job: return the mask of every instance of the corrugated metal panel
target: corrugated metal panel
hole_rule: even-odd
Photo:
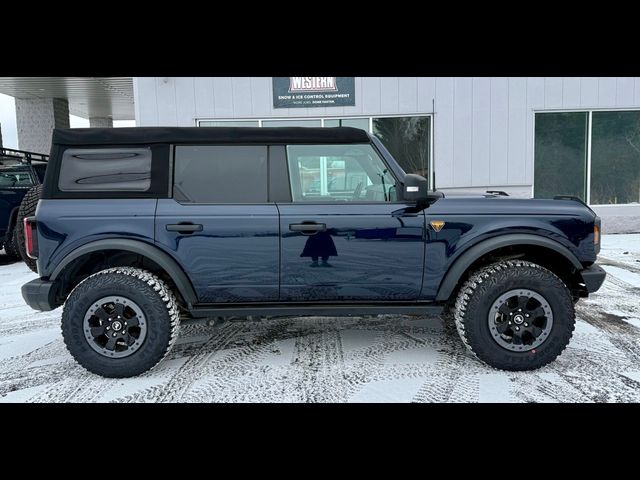
[[[580,77],[581,87],[581,99],[579,105],[583,107],[592,107],[598,105],[598,77]]]
[[[508,82],[508,151],[507,178],[508,184],[526,184],[526,140],[528,132],[527,127],[527,85],[526,78],[509,78]]]
[[[611,107],[616,106],[616,90],[617,82],[615,77],[600,77],[598,85],[599,86],[598,95],[598,105],[601,107],[609,106]]]
[[[472,156],[473,158],[472,145],[473,120],[472,116],[473,96],[473,83],[472,78],[455,78],[454,83],[455,98],[454,105],[454,128],[453,126],[454,139],[452,156],[453,178],[454,183],[472,185]]]
[[[508,131],[509,127],[508,90],[508,79],[503,77],[496,77],[491,79],[491,153],[490,164],[487,166],[490,170],[490,179],[492,184],[499,184],[506,185],[508,181]]]
[[[563,86],[563,107],[581,105],[581,82],[579,77],[572,77],[568,78],[562,78]]]
[[[435,82],[436,102],[436,108],[437,116],[435,124],[435,145],[434,160],[437,186],[447,186],[455,184],[454,179],[453,162],[454,140],[454,119],[455,87],[454,78],[450,77],[438,77]]]
[[[473,79],[473,103],[472,108],[473,112],[472,147],[472,185],[476,185],[481,186],[490,184],[490,170],[486,167],[490,164],[491,152],[491,124],[490,120],[491,104],[491,80],[487,77],[479,77]]]

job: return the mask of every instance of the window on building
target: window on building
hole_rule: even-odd
[[[191,203],[267,203],[267,146],[176,146],[175,151],[174,198],[180,202]]]
[[[619,204],[640,202],[640,111],[589,111],[583,112],[537,113],[535,119],[535,149],[534,196],[538,198],[549,198],[560,194],[577,196],[591,204]],[[591,169],[587,169],[589,154]]]
[[[294,120],[262,120],[262,127],[321,127],[321,119],[296,119]]]
[[[152,156],[150,148],[130,148],[112,149],[108,148],[96,149],[78,149],[72,148],[64,151],[61,164],[59,178],[59,190],[65,192],[143,192],[148,191],[151,185],[151,170]]]
[[[351,127],[361,129],[369,132],[369,117],[365,118],[355,118],[333,119],[324,119],[324,127]]]
[[[556,195],[574,195],[586,201],[586,169],[588,112],[572,112],[570,113],[552,113],[536,114],[535,123],[535,155],[534,194],[535,198],[551,198]]]
[[[373,119],[373,132],[382,142],[406,173],[418,174],[428,178],[428,174],[430,162],[430,121],[430,117],[417,117],[386,117]]]
[[[239,120],[237,121],[199,121],[198,125],[204,127],[259,127],[259,120]]]
[[[609,112],[592,112],[592,123],[590,200],[591,204],[615,204],[640,202],[640,111],[613,111]]]
[[[381,159],[370,145],[289,145],[287,150],[293,202],[358,201],[376,201],[383,202],[396,200],[396,182]]]

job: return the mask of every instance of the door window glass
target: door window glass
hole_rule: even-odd
[[[375,202],[396,201],[396,182],[393,176],[389,173],[385,164],[370,145],[288,145],[287,150],[292,192],[294,202],[356,201]]]
[[[175,156],[174,199],[187,203],[267,203],[267,146],[177,146]]]

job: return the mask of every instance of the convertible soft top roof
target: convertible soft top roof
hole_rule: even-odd
[[[132,127],[128,128],[91,128],[53,129],[53,144],[62,145],[115,145],[174,143],[323,143],[329,144],[342,143],[370,143],[369,135],[364,130],[348,127],[312,128],[304,127],[148,127]]]

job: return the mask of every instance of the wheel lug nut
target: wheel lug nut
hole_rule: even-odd
[[[510,321],[507,323],[510,325],[513,323]]]
[[[111,336],[116,337],[117,335],[117,333],[113,333],[113,335]]]
[[[528,323],[525,322],[524,325],[526,327],[530,326],[528,324]]]
[[[515,328],[518,332],[520,329],[517,325]]]

